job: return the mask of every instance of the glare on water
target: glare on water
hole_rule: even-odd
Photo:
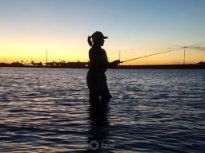
[[[120,70],[110,70],[106,71],[108,84],[113,97],[107,106],[92,107],[89,102],[85,76],[86,78],[87,69],[71,69],[17,68],[0,68],[0,142],[0,152],[90,152],[94,151],[90,144],[97,142],[99,143],[95,151],[102,152],[148,152],[167,152],[171,153],[180,152],[195,152],[200,153],[204,152],[205,126],[205,70]]]

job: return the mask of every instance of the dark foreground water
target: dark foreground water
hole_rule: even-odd
[[[18,153],[37,152],[44,153],[65,152],[90,152],[135,153],[145,153],[149,152],[154,153],[205,153],[205,70],[108,70],[107,74],[108,82],[113,98],[108,105],[102,105],[98,107],[94,107],[89,103],[88,94],[85,78],[87,71],[86,69],[56,69],[0,68],[0,152]]]

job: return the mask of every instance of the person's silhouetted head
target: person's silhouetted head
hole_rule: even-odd
[[[92,48],[93,44],[101,46],[105,45],[104,44],[104,39],[105,39],[109,38],[105,36],[101,33],[103,32],[97,31],[96,32],[91,35],[93,36],[88,36],[88,43]],[[92,41],[91,39],[92,37]]]

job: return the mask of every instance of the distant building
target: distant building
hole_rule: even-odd
[[[24,67],[25,65],[21,63],[17,62],[14,62],[9,65],[12,67]]]
[[[69,62],[66,64],[70,67],[86,67],[88,64],[88,62],[81,62],[77,61],[79,62]]]
[[[1,68],[2,67],[7,67],[11,65],[7,63],[6,63],[0,63]]]
[[[205,62],[203,61],[201,61],[196,64],[198,65],[205,65]]]
[[[67,62],[69,63],[61,62],[49,62],[45,64],[47,65],[45,66],[50,67],[62,67],[77,68],[82,68],[87,67],[88,63],[89,62]]]
[[[33,63],[32,65],[35,67],[42,67],[43,65],[41,62],[39,63]]]

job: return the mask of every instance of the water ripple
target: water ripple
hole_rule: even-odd
[[[205,120],[205,75],[204,70],[110,70],[107,72],[108,82],[113,98],[107,106],[105,105],[94,106],[90,105],[88,97],[88,91],[85,78],[87,71],[86,69],[49,69],[37,68],[33,69],[23,68],[0,68],[0,105],[1,109],[0,114],[0,152],[8,152],[12,153],[29,152],[35,153],[40,152],[93,152],[132,153],[137,152],[142,153],[146,152],[167,153],[188,153],[192,152],[203,153],[205,149]],[[90,149],[89,145],[92,140],[98,141],[102,146],[96,152]],[[111,145],[107,148],[103,147],[102,143]]]

